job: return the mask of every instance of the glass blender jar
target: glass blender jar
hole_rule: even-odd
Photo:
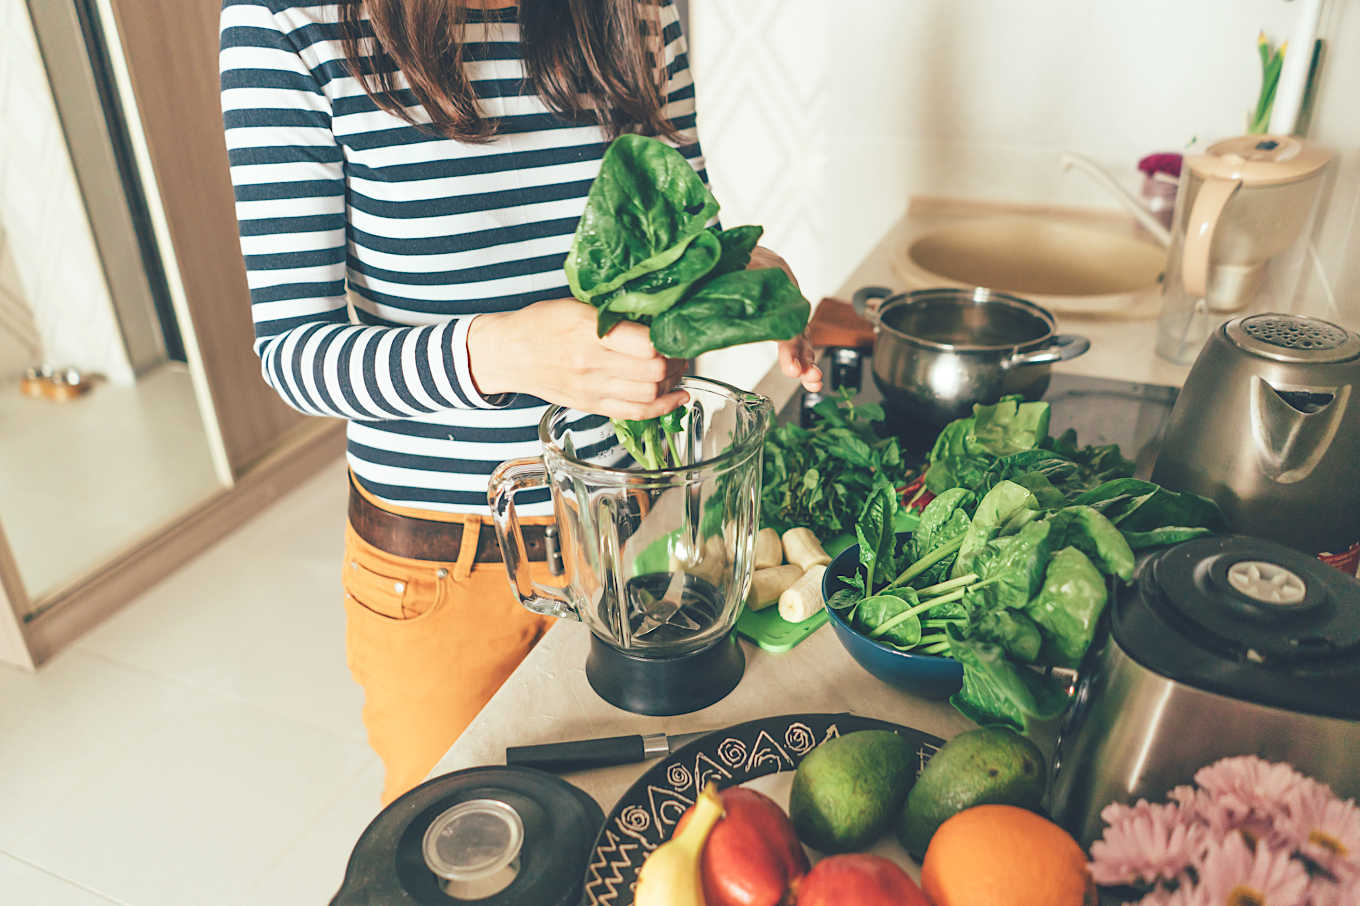
[[[750,586],[759,509],[763,444],[774,412],[766,398],[712,380],[685,378],[679,384],[690,396],[680,433],[672,437],[681,467],[651,471],[635,469],[607,419],[556,406],[547,412],[538,426],[543,456],[504,462],[491,477],[489,494],[494,523],[512,588],[528,610],[586,623],[593,636],[585,673],[595,691],[614,705],[640,714],[683,714],[712,704],[736,687],[744,668],[744,655],[731,633]],[[515,495],[547,486],[553,500],[565,571],[561,588],[535,582],[530,576],[515,508]]]

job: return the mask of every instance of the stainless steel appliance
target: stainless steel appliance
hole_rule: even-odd
[[[1047,390],[1052,364],[1081,356],[1091,345],[1085,337],[1058,333],[1054,317],[1043,308],[1017,297],[984,289],[930,289],[894,295],[886,288],[869,286],[856,291],[852,301],[856,309],[875,325],[872,374],[888,408],[923,426],[941,426],[952,419],[968,415],[974,403],[990,404],[1007,394],[1018,394],[1035,401]],[[883,299],[876,309],[868,310],[870,299]]]
[[[1223,140],[1185,159],[1163,289],[1163,307],[1158,324],[1157,353],[1181,365],[1191,361],[1215,327],[1234,315],[1292,308],[1306,256],[1306,229],[1315,207],[1331,152],[1292,136],[1248,135]]]
[[[1054,762],[1053,815],[1085,845],[1100,834],[1099,811],[1110,802],[1160,797],[1173,786],[1190,782],[1196,769],[1221,757],[1249,754],[1287,762],[1330,785],[1345,798],[1360,794],[1360,583],[1314,558],[1270,541],[1237,536],[1208,536],[1170,547],[1144,561],[1134,584],[1124,589],[1112,604],[1107,642],[1089,654],[1061,732]]]
[[[1151,479],[1173,490],[1194,492],[1217,501],[1234,531],[1275,540],[1309,553],[1341,553],[1360,540],[1360,336],[1329,322],[1289,315],[1263,314],[1234,319],[1215,330],[1196,361],[1177,400]]]

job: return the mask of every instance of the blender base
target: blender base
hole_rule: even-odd
[[[586,674],[592,688],[606,701],[624,710],[644,715],[669,716],[697,711],[722,699],[736,687],[744,672],[744,653],[732,632],[705,648],[679,656],[652,658],[622,652],[592,635],[590,652],[586,662]]]

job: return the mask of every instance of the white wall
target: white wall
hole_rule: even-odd
[[[84,207],[24,0],[0,0],[0,112],[6,127],[0,130],[0,232],[6,245],[8,282],[17,285],[41,340],[41,359],[55,366],[74,366],[120,383],[131,383],[134,378]],[[18,352],[12,352],[0,366],[0,379],[10,377],[35,361],[18,365]]]
[[[1060,174],[1056,156],[1065,148],[1085,152],[1114,171],[1132,189],[1140,185],[1135,163],[1144,154],[1242,133],[1261,84],[1255,39],[1262,28],[1278,42],[1289,35],[1299,4],[1272,0],[876,0],[690,0],[691,59],[698,84],[700,130],[725,223],[763,222],[768,244],[788,257],[813,301],[834,291],[917,194],[1110,207],[1112,201],[1079,173]],[[1317,236],[1323,271],[1333,279],[1332,295],[1348,300],[1334,315],[1360,328],[1360,263],[1344,254],[1360,197],[1360,108],[1345,95],[1360,81],[1360,1],[1331,0],[1322,35],[1332,42],[1312,137],[1347,150],[1336,197]],[[744,350],[727,355],[724,374],[758,374],[769,358]]]

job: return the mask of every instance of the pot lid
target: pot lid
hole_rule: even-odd
[[[1325,320],[1286,314],[1268,313],[1233,319],[1223,327],[1230,342],[1245,351],[1281,362],[1308,364],[1323,364],[1347,361],[1360,355],[1360,336]]]
[[[1167,549],[1145,561],[1135,584],[1118,597],[1111,627],[1117,643],[1134,659],[1165,677],[1223,695],[1297,711],[1360,719],[1360,703],[1353,691],[1360,682],[1360,582],[1317,559],[1274,542],[1242,536],[1204,536]]]
[[[1201,153],[1187,157],[1186,164],[1194,174],[1202,178],[1215,178],[1241,181],[1244,186],[1268,186],[1301,180],[1318,173],[1333,157],[1330,151],[1296,137],[1283,135],[1246,135],[1215,142]]]
[[[400,797],[380,813],[363,832],[350,857],[344,881],[330,906],[357,906],[378,903],[400,906],[443,906],[472,901],[491,906],[575,906],[580,900],[590,848],[603,822],[603,812],[589,795],[554,775],[527,768],[494,766],[468,769],[434,778]]]

